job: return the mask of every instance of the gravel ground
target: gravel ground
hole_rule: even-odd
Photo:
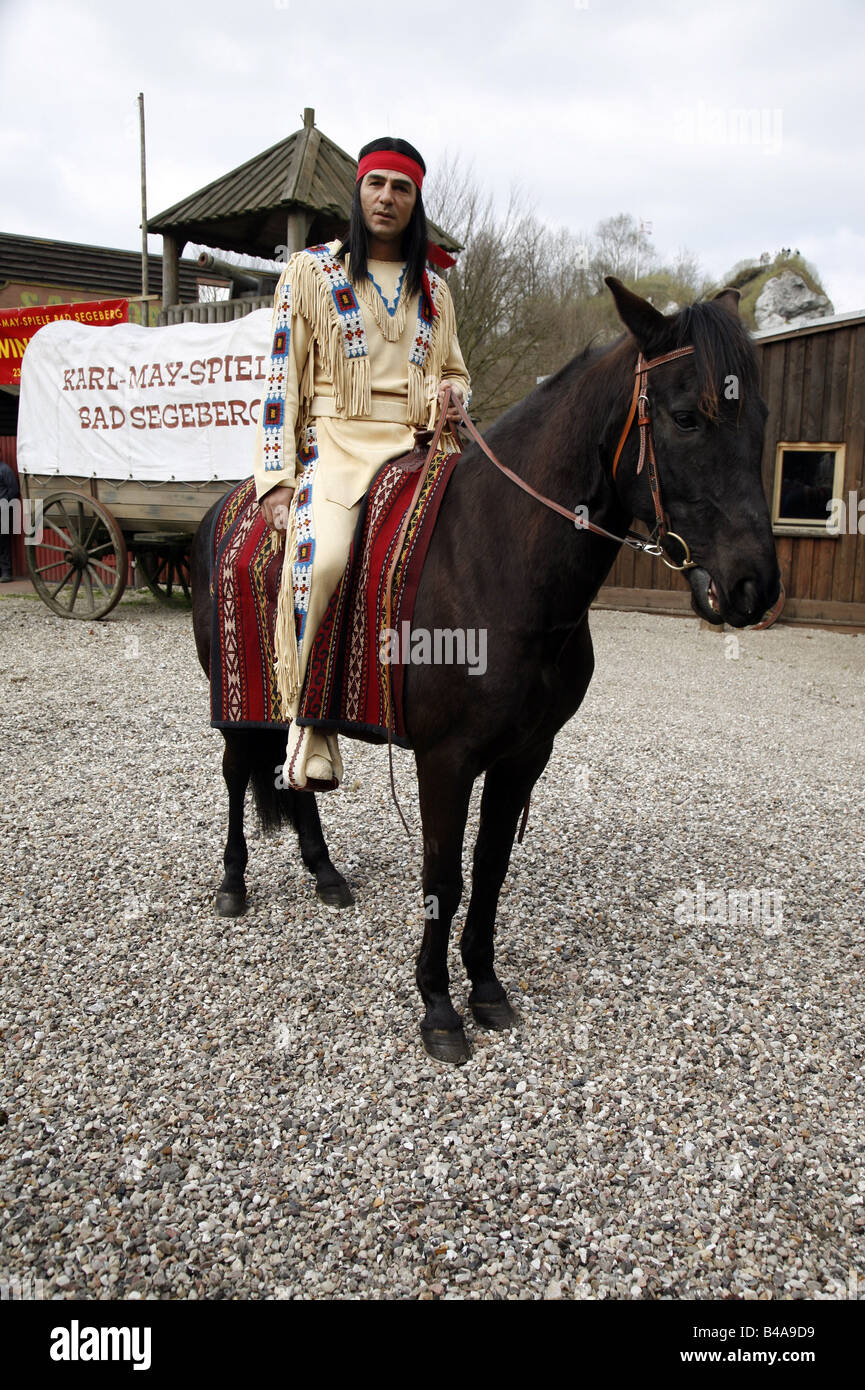
[[[483,1034],[466,1015],[474,1056],[461,1070],[431,1061],[421,1049],[413,971],[421,924],[419,825],[411,755],[397,754],[399,791],[415,837],[410,850],[388,795],[385,752],[345,743],[346,786],[320,803],[333,858],[356,892],[357,908],[341,913],[320,906],[289,834],[267,841],[251,829],[248,916],[220,922],[210,906],[220,875],[225,813],[218,734],[209,728],[206,686],[195,660],[189,614],[125,600],[108,621],[91,626],[55,619],[33,600],[0,601],[4,874],[0,904],[3,1067],[0,1279],[41,1282],[46,1298],[845,1298],[865,1293],[862,1027],[863,877],[862,812],[865,637],[780,628],[761,634],[718,635],[685,620],[601,612],[593,618],[598,670],[582,711],[559,737],[501,899],[498,941],[499,970],[524,1021],[512,1034]],[[453,940],[454,1001],[462,1011],[467,993]]]

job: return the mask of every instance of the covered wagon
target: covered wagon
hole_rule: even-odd
[[[31,340],[22,363],[17,459],[28,520],[27,562],[34,586],[45,603],[60,616],[93,620],[108,614],[120,599],[134,564],[159,599],[188,592],[188,556],[193,532],[212,504],[236,481],[251,476],[254,436],[270,361],[270,310],[262,309],[228,323],[180,323],[157,329],[125,324],[100,329],[65,320],[47,324]]]

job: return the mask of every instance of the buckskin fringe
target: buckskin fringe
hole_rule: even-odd
[[[437,312],[432,324],[429,347],[423,367],[413,361],[409,361],[408,369],[407,413],[409,422],[416,427],[433,427],[438,413],[436,394],[441,381],[443,365],[456,331],[456,319],[452,299],[446,288],[440,280],[435,305]]]
[[[440,281],[435,303],[436,315],[433,324],[430,348],[430,354],[436,376],[440,376],[444,358],[450,349],[450,345],[456,333],[456,317],[452,298],[446,286]]]
[[[421,429],[427,427],[432,409],[432,404],[427,398],[425,383],[425,375],[423,369],[416,364],[409,362],[408,369],[407,415],[410,424]]]
[[[333,393],[337,410],[342,414],[350,416],[369,416],[371,409],[371,393],[369,359],[367,355],[350,359],[346,357],[340,326],[329,286],[312,256],[302,252],[293,259],[293,279],[296,311],[308,321],[312,328],[312,337],[319,349],[324,371],[333,383]]]
[[[392,343],[401,339],[405,326],[409,297],[401,290],[399,302],[393,316],[390,315],[381,296],[373,283],[368,280],[360,282],[354,286],[355,291],[370,310],[385,340]]]

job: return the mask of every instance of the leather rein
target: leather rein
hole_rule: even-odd
[[[639,353],[635,370],[635,387],[630,409],[616,452],[613,464],[613,479],[638,407],[637,421],[640,431],[640,452],[637,473],[641,472],[646,462],[656,519],[656,525],[649,540],[629,530],[624,537],[614,534],[540,493],[512,470],[498,460],[472,422],[460,398],[448,385],[444,393],[435,430],[427,450],[414,492],[394,549],[385,584],[385,626],[391,627],[393,581],[396,566],[411,514],[424,486],[451,404],[455,408],[467,431],[494,466],[530,496],[572,522],[579,529],[588,530],[651,556],[659,558],[672,569],[682,570],[696,566],[686,541],[666,527],[652,434],[647,391],[647,373],[654,367],[693,353],[695,348],[688,346],[649,360]],[[396,793],[392,749],[393,715],[392,711],[390,671],[388,666],[386,682],[386,700],[389,766],[391,794],[406,833],[411,836]],[[684,558],[680,564],[673,563],[664,552],[663,543],[672,538],[682,546]],[[525,805],[517,839],[522,842],[528,818],[530,796]]]
[[[670,568],[681,571],[695,566],[686,541],[667,527],[661,496],[661,491],[651,427],[650,404],[647,392],[647,375],[652,368],[694,353],[692,345],[647,360],[640,351],[635,369],[635,385],[630,409],[615,454],[612,471],[614,481],[620,457],[636,416],[640,434],[640,449],[637,474],[646,464],[656,520],[655,526],[649,540],[630,530],[623,536],[614,534],[542,494],[498,460],[472,422],[459,397],[448,388],[442,406],[441,419],[445,417],[449,405],[453,404],[468,432],[491,462],[506,476],[529,495],[572,522],[579,529],[585,529],[661,560]],[[681,545],[684,558],[677,564],[665,554],[664,543],[672,540]]]
[[[459,396],[447,387],[442,400],[438,422],[416,485],[412,506],[419,496],[430,467],[449,409],[453,405],[469,434],[496,468],[529,495],[570,521],[579,529],[585,529],[662,560],[671,569],[682,571],[696,566],[686,541],[667,527],[663,506],[652,432],[647,384],[648,373],[652,368],[694,353],[694,346],[687,346],[648,360],[639,352],[635,369],[635,386],[630,408],[614,457],[612,475],[614,482],[619,461],[636,416],[640,434],[640,447],[637,475],[646,465],[656,520],[655,526],[649,540],[629,530],[624,536],[615,535],[539,492],[513,471],[498,460],[472,422]],[[407,835],[410,831],[398,801],[394,779],[392,751],[392,710],[390,696],[390,674],[388,669],[387,682],[387,722],[391,793]],[[392,587],[396,561],[408,522],[406,517],[388,573],[385,592],[387,624],[390,625]],[[783,584],[776,603],[756,629],[770,626],[785,603]],[[664,542],[675,541],[681,545],[684,558],[676,564],[664,552]],[[517,837],[518,843],[522,842],[528,819],[531,799],[530,794],[524,806]]]

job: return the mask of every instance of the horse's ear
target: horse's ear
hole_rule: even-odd
[[[632,333],[640,347],[645,351],[668,330],[669,324],[665,317],[646,300],[631,291],[619,280],[613,276],[606,276],[605,281],[613,296],[619,316],[624,324]]]
[[[738,307],[741,296],[739,290],[729,286],[723,289],[713,296],[713,302],[718,303],[729,312],[738,316]]]

